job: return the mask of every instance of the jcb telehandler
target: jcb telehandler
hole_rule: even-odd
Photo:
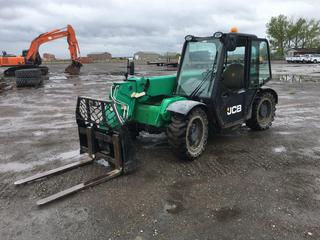
[[[25,183],[92,162],[96,159],[106,159],[114,169],[104,175],[80,184],[41,200],[36,204],[41,205],[82,189],[108,180],[123,173],[127,173],[135,168],[136,161],[132,145],[133,137],[138,135],[141,130],[153,133],[166,132],[169,144],[178,157],[184,160],[193,160],[200,156],[205,150],[209,130],[217,131],[245,124],[253,130],[264,130],[270,127],[274,119],[278,95],[273,89],[261,87],[271,79],[271,70],[268,41],[253,35],[233,32],[227,33],[217,32],[209,37],[197,37],[190,35],[186,36],[182,51],[182,57],[177,74],[170,76],[144,77],[129,76],[125,81],[115,82],[112,86],[108,101],[82,97],[78,97],[76,111],[76,116],[80,141],[80,153],[88,153],[91,158],[85,161],[76,162],[17,182],[15,184]]]

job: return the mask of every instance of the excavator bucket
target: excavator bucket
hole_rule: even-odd
[[[82,67],[82,63],[81,63],[78,61],[73,60],[71,64],[65,69],[65,73],[69,73],[71,75],[79,75],[81,67]]]
[[[132,172],[136,166],[135,152],[128,128],[124,125],[119,125],[117,117],[115,107],[111,101],[98,100],[89,98],[78,97],[76,112],[76,120],[78,125],[78,129],[80,145],[80,154],[87,153],[90,158],[76,162],[71,163],[45,172],[39,173],[35,175],[15,182],[14,185],[21,185],[51,176],[85,165],[94,163],[97,160],[102,159],[108,162],[110,166],[107,169],[105,174],[83,182],[47,197],[37,201],[37,205],[43,205],[66,196],[101,183],[108,181],[124,173]]]

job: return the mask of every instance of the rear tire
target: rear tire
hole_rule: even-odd
[[[274,96],[269,92],[264,92],[266,93],[258,94],[256,97],[253,103],[252,110],[252,114],[251,119],[247,120],[246,123],[247,127],[251,129],[256,131],[265,130],[269,128],[274,120],[276,108],[275,105],[276,105]]]
[[[41,76],[41,69],[37,68],[31,68],[29,69],[24,69],[15,71],[15,76],[19,78],[40,78]]]
[[[189,113],[186,117],[180,115],[174,114],[171,120],[172,120],[167,129],[168,142],[174,152],[180,159],[192,161],[199,157],[205,149],[207,143],[208,135],[208,120],[205,111],[200,108],[196,108]]]
[[[16,81],[16,86],[17,88],[22,87],[34,87],[39,86],[42,82],[42,76],[41,70],[37,68],[32,68],[34,69],[27,69],[19,70],[15,71]]]

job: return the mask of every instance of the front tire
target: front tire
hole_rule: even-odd
[[[190,112],[187,116],[182,116],[177,114],[173,114],[171,121],[167,129],[168,142],[174,152],[180,159],[192,161],[199,157],[205,149],[207,143],[208,135],[208,120],[207,115],[204,110],[200,108],[196,108]]]
[[[256,131],[265,130],[269,128],[274,120],[276,108],[275,105],[276,105],[274,95],[269,92],[264,92],[266,93],[258,94],[253,103],[252,110],[252,114],[251,119],[247,120],[246,125],[251,129]]]

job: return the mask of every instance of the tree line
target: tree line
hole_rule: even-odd
[[[307,19],[302,17],[295,19],[291,18],[291,19],[284,15],[278,15],[280,16],[272,17],[266,25],[267,29],[267,34],[270,42],[271,48],[277,57],[283,57],[288,49],[295,48],[316,48],[320,49],[320,20],[314,19]]]

